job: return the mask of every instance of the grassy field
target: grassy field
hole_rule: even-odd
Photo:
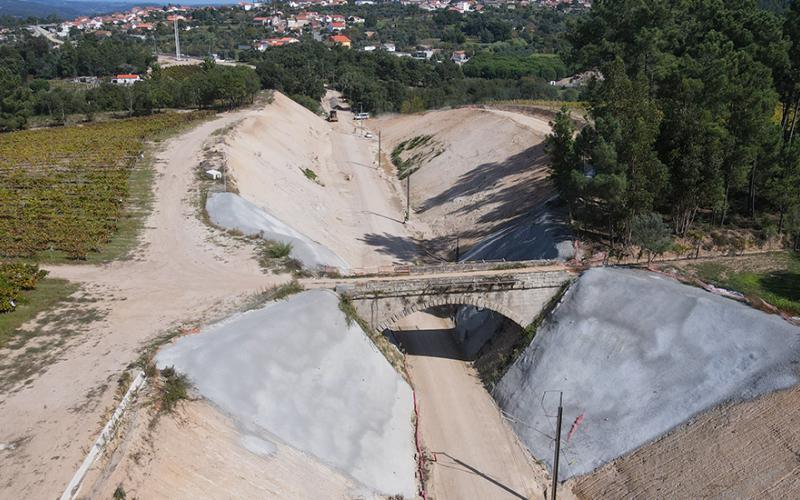
[[[737,291],[745,295],[758,297],[792,315],[800,315],[800,254],[785,252],[777,252],[770,254],[739,258],[721,259],[693,264],[689,265],[689,270],[699,278],[714,285]]]
[[[586,111],[586,103],[582,101],[565,101],[553,100],[531,99],[517,99],[515,100],[499,100],[487,101],[487,104],[502,105],[511,105],[525,107],[525,106],[534,107],[540,107],[550,109],[558,112],[562,107],[566,107],[571,110],[582,111]]]

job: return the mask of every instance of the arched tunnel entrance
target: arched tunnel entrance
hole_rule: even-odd
[[[471,304],[448,304],[444,305],[415,308],[408,311],[388,329],[384,333],[406,353],[416,356],[441,357],[460,360],[471,364],[487,389],[491,390],[504,369],[513,348],[523,340],[525,335],[524,328],[497,308],[481,307]]]
[[[498,312],[469,306],[440,305],[405,315],[384,332],[405,353],[408,372],[415,390],[420,414],[418,423],[423,444],[430,459],[428,487],[431,496],[438,499],[487,498],[532,498],[541,496],[544,477],[501,413],[487,389],[491,382],[486,376],[493,373],[494,365],[485,361],[500,357],[502,347],[511,345],[524,334],[523,328]]]

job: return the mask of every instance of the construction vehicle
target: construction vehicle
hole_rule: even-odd
[[[327,121],[332,122],[338,122],[337,110],[331,110],[328,115],[327,120]]]

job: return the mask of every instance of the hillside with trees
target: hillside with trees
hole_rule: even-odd
[[[800,141],[797,136],[800,95],[800,1],[793,1],[789,11],[780,16],[760,9],[754,0],[727,2],[696,0],[685,2],[630,0],[598,0],[588,17],[571,30],[569,62],[584,70],[599,69],[604,78],[594,82],[587,93],[590,122],[577,136],[565,110],[557,119],[548,146],[553,162],[555,183],[574,218],[587,228],[605,233],[612,248],[617,244],[624,247],[655,233],[678,236],[699,242],[698,230],[733,225],[752,228],[766,240],[784,233],[800,246]],[[664,238],[655,250],[665,251]]]
[[[50,124],[63,124],[67,115],[84,114],[87,121],[92,121],[96,113],[107,111],[138,115],[149,114],[162,108],[179,108],[190,109],[216,107],[226,109],[249,103],[260,89],[259,79],[254,70],[245,66],[222,66],[210,61],[196,67],[193,72],[176,73],[160,70],[150,47],[141,41],[120,36],[100,39],[88,33],[53,49],[44,38],[24,37],[15,44],[0,45],[0,132],[25,128],[31,116],[49,117]],[[142,80],[132,85],[112,84],[111,79],[119,73],[133,73],[142,76]],[[75,82],[74,77],[97,77],[94,83]]]

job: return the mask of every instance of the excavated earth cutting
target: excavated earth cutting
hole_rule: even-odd
[[[541,258],[568,258],[572,256],[571,236],[565,229],[560,211],[549,202],[553,195],[543,141],[550,131],[549,118],[525,115],[492,109],[462,108],[451,110],[432,111],[421,114],[380,117],[370,125],[381,132],[386,151],[390,154],[406,143],[399,158],[411,161],[415,170],[410,179],[411,206],[416,218],[429,226],[423,228],[425,245],[435,252],[454,253],[457,238],[462,249],[469,249],[469,260],[494,259],[522,260]]]

